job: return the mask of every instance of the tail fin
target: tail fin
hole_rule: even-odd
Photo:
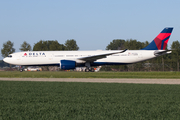
[[[146,47],[140,50],[165,50],[166,47],[171,34],[171,33],[173,29],[174,28],[164,28],[160,34]]]

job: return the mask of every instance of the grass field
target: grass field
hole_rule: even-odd
[[[180,72],[49,72],[45,71],[39,72],[28,72],[10,71],[0,71],[0,77],[21,78],[26,78],[24,77],[31,78],[160,78],[158,79],[162,78],[169,79],[167,78],[180,79]]]
[[[4,81],[0,81],[0,119],[12,119],[17,120],[32,119],[46,119],[50,120],[59,119],[82,119],[80,120],[89,119],[114,119],[127,119],[131,120],[138,119],[136,120],[145,119],[180,119],[180,85],[158,85],[136,84],[126,84],[104,83],[83,83],[49,82],[20,82]]]

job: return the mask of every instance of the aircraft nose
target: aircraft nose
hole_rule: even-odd
[[[7,63],[7,58],[4,58],[3,61]]]

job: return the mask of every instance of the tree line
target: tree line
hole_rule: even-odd
[[[69,39],[71,40],[66,40],[65,44],[61,44],[56,40],[41,40],[38,42],[34,44],[33,49],[32,48],[30,44],[25,41],[22,43],[20,48],[19,49],[19,50],[24,51],[32,51],[30,50],[37,51],[57,51],[72,50],[79,50],[79,48],[75,40],[73,39]],[[9,39],[7,42],[3,44],[3,48],[1,49],[2,57],[6,57],[10,54],[15,52],[15,48],[13,48],[14,43],[12,43]]]
[[[180,47],[180,43],[177,39],[177,41],[174,41],[170,47],[173,53],[165,55],[149,60],[133,64],[127,65],[119,65],[103,66],[101,69],[101,70],[106,71],[179,71],[180,48]],[[65,42],[65,44],[61,44],[56,40],[41,40],[38,42],[34,44],[33,48],[31,48],[30,44],[29,44],[25,41],[22,43],[20,48],[19,49],[19,50],[24,51],[32,51],[30,50],[37,51],[54,51],[75,50],[79,50],[79,48],[75,40],[74,39],[70,39]],[[115,39],[106,46],[106,50],[121,50],[125,49],[134,50],[138,50],[143,48],[150,44],[149,43],[148,41],[142,42],[138,41],[135,39],[126,39],[128,40],[120,39]],[[7,42],[3,44],[3,48],[1,50],[2,56],[5,57],[14,52],[15,52],[15,49],[13,47],[14,44],[10,41],[7,41]]]

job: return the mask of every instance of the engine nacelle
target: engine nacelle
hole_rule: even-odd
[[[71,60],[60,60],[60,68],[64,70],[75,69],[76,65],[76,62]]]

